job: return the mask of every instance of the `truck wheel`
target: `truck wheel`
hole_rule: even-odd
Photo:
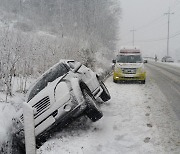
[[[96,104],[96,101],[93,95],[88,90],[84,89],[83,90],[82,92],[86,102],[87,106],[86,111],[85,109],[85,113],[89,119],[90,119],[94,122],[95,122],[101,118],[102,118],[103,114],[102,113]]]
[[[103,82],[101,81],[100,80],[100,85],[103,90],[103,91],[100,96],[100,97],[104,102],[109,100],[111,97],[109,92],[107,88]]]
[[[143,80],[142,79],[141,84],[145,84],[145,80]]]
[[[113,82],[115,83],[119,82],[117,80],[113,79]]]

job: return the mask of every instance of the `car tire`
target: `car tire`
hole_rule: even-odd
[[[103,90],[103,91],[100,96],[100,97],[104,102],[108,101],[111,97],[109,92],[107,88],[103,82],[101,81],[100,80],[100,85]]]
[[[117,80],[113,79],[113,82],[116,83],[117,83]]]
[[[99,108],[96,104],[96,101],[93,95],[88,90],[84,89],[83,90],[82,92],[86,102],[87,106],[86,111],[85,109],[85,113],[90,120],[94,122],[95,122],[101,118],[102,118],[103,115]]]
[[[145,80],[143,80],[142,79],[141,84],[145,84]]]

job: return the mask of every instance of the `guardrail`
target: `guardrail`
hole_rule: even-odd
[[[33,109],[28,103],[24,102],[23,105],[23,110],[24,124],[25,140],[26,154],[36,154],[36,148],[35,135],[35,131],[34,116],[34,111]]]

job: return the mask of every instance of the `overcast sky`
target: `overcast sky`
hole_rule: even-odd
[[[136,30],[134,33],[134,44],[142,49],[144,56],[153,56],[157,53],[158,58],[161,58],[167,54],[167,39],[168,20],[168,16],[163,14],[168,12],[169,7],[174,14],[170,16],[170,37],[173,37],[169,41],[169,53],[173,58],[180,59],[180,0],[120,0],[121,2],[122,13],[120,21],[120,34],[119,47],[126,45],[132,45],[133,39],[133,33],[129,30]]]

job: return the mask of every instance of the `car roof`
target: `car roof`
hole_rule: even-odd
[[[124,48],[120,50],[119,54],[122,55],[141,55],[141,53],[140,49],[134,48]]]

